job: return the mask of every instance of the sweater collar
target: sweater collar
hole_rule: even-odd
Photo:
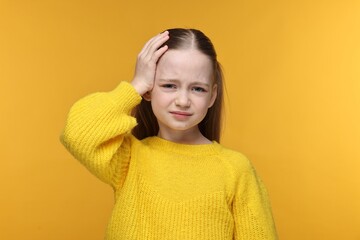
[[[218,154],[220,149],[221,145],[215,141],[211,143],[207,144],[193,144],[195,145],[178,143],[166,140],[162,138],[156,136],[145,138],[143,142],[153,148],[162,149],[160,150],[171,152],[187,155],[211,155]]]

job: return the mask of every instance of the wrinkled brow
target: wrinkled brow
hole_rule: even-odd
[[[159,82],[164,82],[177,83],[181,83],[181,81],[177,79],[159,79]],[[189,83],[192,85],[200,85],[208,87],[210,86],[210,84],[202,82],[196,81]]]

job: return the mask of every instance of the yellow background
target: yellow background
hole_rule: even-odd
[[[169,27],[189,27],[202,29],[213,41],[225,71],[227,90],[227,113],[223,144],[246,154],[252,161],[268,187],[280,239],[303,240],[335,239],[360,240],[360,22],[360,1],[341,0],[331,1],[314,0],[282,1],[251,0],[213,1],[206,0],[160,1],[70,0],[58,1],[40,0],[34,1],[0,0],[0,107],[1,111],[0,170],[0,239],[12,240],[25,239],[47,240],[66,239],[102,239],[113,202],[112,189],[88,173],[57,141],[69,108],[77,99],[92,92],[110,90],[122,80],[130,80],[133,73],[136,56],[146,41],[155,34]]]

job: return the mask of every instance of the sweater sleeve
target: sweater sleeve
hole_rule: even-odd
[[[247,170],[241,176],[239,180],[238,187],[233,203],[233,212],[235,225],[234,240],[277,240],[278,238],[273,218],[269,199],[266,188],[261,180],[257,175],[253,167],[249,165]]]
[[[106,183],[110,184],[113,188],[117,188],[120,183],[121,174],[126,170],[130,157],[131,140],[132,136],[130,133],[131,129],[136,126],[136,119],[130,115],[131,110],[141,101],[141,97],[129,83],[125,82],[121,82],[115,89],[109,92],[101,92],[92,94],[85,97],[76,102],[70,109],[65,127],[60,139],[63,144],[73,156],[77,159],[97,177]]]

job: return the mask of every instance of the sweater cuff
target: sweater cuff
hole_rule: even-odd
[[[131,84],[125,81],[122,81],[114,90],[110,91],[108,95],[110,99],[114,104],[118,105],[122,102],[127,102],[127,104],[121,105],[122,109],[121,110],[125,112],[129,112],[136,106],[141,102],[142,98]]]

